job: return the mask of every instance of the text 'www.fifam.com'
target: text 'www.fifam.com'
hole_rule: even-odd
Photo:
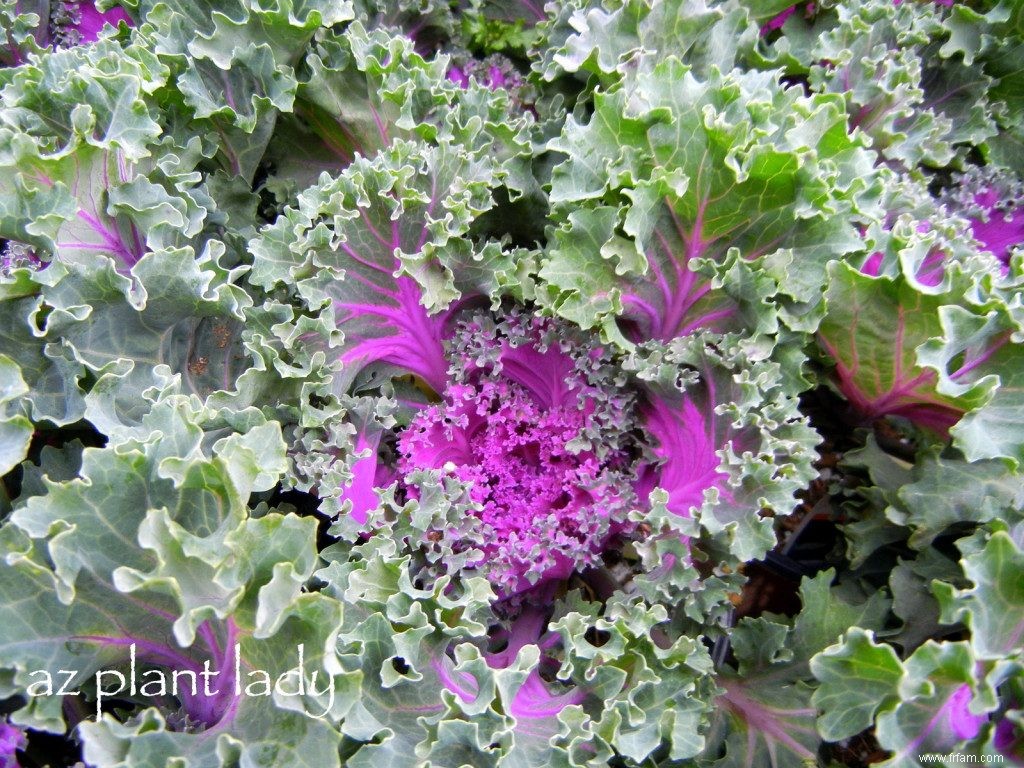
[[[930,753],[918,755],[918,763],[927,764],[931,763],[938,764],[965,765],[997,765],[1004,764],[1006,758],[1001,755],[970,755],[963,753]]]

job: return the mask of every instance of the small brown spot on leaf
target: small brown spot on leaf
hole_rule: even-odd
[[[213,328],[213,333],[217,347],[221,349],[225,348],[230,341],[231,333],[227,325],[223,323],[218,323]]]

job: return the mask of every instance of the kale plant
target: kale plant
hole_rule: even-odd
[[[569,768],[912,768],[943,760],[1024,766],[1024,9],[1017,0],[569,0],[544,4],[527,0],[0,0],[0,766],[327,768]]]

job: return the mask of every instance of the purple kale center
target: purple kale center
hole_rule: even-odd
[[[122,9],[116,8],[103,12],[96,10],[93,0],[62,0],[54,6],[50,22],[51,34],[55,47],[64,48],[90,43],[97,40],[100,32],[106,23],[116,27],[120,21],[124,21],[131,27],[132,21]]]
[[[981,213],[970,218],[973,236],[980,242],[985,249],[991,252],[1005,265],[1009,262],[1012,248],[1024,241],[1024,208],[1009,202],[999,199],[998,192],[991,188],[974,196],[974,202],[981,209]]]
[[[0,768],[19,768],[16,751],[26,748],[27,742],[24,731],[20,728],[9,723],[5,719],[0,721]]]
[[[466,340],[454,369],[458,374],[444,392],[443,401],[421,411],[399,439],[401,473],[441,468],[469,485],[469,496],[482,530],[481,541],[475,544],[485,555],[479,563],[502,593],[515,594],[542,580],[559,579],[597,560],[609,538],[625,528],[626,515],[635,505],[635,449],[626,431],[633,422],[633,397],[603,384],[601,353],[582,342],[566,343],[553,339],[554,325],[547,321],[514,320],[507,329],[468,341],[482,326],[472,321],[460,330]]]
[[[0,248],[0,275],[8,276],[17,268],[38,269],[42,263],[32,246],[15,241],[6,241]]]
[[[956,184],[944,196],[944,200],[951,210],[967,218],[970,223],[973,236],[981,245],[983,249],[992,253],[1003,265],[1004,271],[1010,260],[1014,246],[1024,245],[1024,182],[1010,172],[973,167],[958,178]]]

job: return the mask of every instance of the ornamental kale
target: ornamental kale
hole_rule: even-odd
[[[747,0],[387,1],[0,1],[0,765],[372,768],[383,766],[654,768],[907,768],[947,754],[1024,766],[1024,304],[1024,116],[1021,12],[1010,0]]]
[[[574,341],[572,331],[553,322],[514,314],[494,325],[486,316],[472,315],[460,322],[452,340],[454,377],[445,387],[442,402],[420,410],[398,439],[399,473],[405,477],[418,470],[445,469],[466,485],[481,524],[481,564],[501,592],[513,593],[544,580],[565,578],[575,571],[596,563],[607,541],[626,527],[627,513],[636,506],[642,448],[633,435],[638,426],[634,394],[609,387],[616,376],[609,357],[600,347],[588,346],[585,338]],[[452,541],[453,550],[465,544]]]

